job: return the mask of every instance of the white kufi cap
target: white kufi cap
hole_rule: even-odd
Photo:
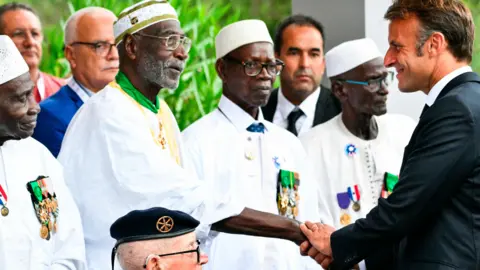
[[[8,36],[4,35],[0,35],[0,85],[12,80],[30,71],[27,64],[13,42]]]
[[[169,4],[167,0],[145,0],[123,10],[118,17],[118,19],[114,24],[114,29],[115,43],[118,45],[126,34],[133,34],[149,26],[161,21],[170,20],[178,20],[178,16],[174,8]]]
[[[231,24],[221,29],[219,33],[217,34],[215,42],[216,50],[216,58],[217,60],[223,57],[232,51],[240,47],[251,43],[262,42],[267,42],[273,44],[273,42],[266,25],[263,21],[259,20],[243,20]]]
[[[325,55],[327,77],[332,77],[344,73],[360,65],[379,57],[383,57],[374,41],[368,38],[363,38],[342,43],[328,51]]]

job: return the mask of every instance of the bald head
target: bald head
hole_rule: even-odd
[[[112,29],[113,33],[113,22],[117,19],[114,13],[109,10],[99,7],[88,7],[79,10],[70,16],[65,25],[64,34],[64,44],[68,45],[74,42],[78,41],[79,36],[84,35],[89,35],[89,30],[97,28],[95,26],[100,24],[106,21],[111,21]]]

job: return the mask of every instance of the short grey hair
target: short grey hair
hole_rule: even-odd
[[[76,41],[77,31],[78,21],[85,15],[92,15],[100,13],[109,13],[116,18],[116,15],[111,11],[107,9],[100,7],[88,7],[81,9],[72,14],[67,20],[65,24],[64,31],[64,45],[68,45]]]

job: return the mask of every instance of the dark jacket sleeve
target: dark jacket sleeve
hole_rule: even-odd
[[[450,96],[438,100],[429,110],[425,119],[421,119],[412,139],[405,151],[408,155],[404,160],[400,174],[400,179],[393,192],[387,199],[380,199],[378,205],[363,219],[359,219],[353,224],[335,232],[331,237],[331,244],[334,262],[331,269],[347,269],[358,262],[383,248],[388,248],[437,215],[474,169],[477,152],[475,123],[469,108],[456,96]]]

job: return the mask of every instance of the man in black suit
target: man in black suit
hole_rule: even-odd
[[[297,136],[307,131],[314,126],[326,122],[341,112],[341,106],[339,102],[329,89],[321,86],[320,82],[325,69],[324,50],[324,33],[323,26],[313,18],[302,15],[296,15],[286,18],[279,26],[275,38],[275,56],[284,62],[285,66],[280,76],[281,85],[280,89],[275,89],[272,93],[267,104],[262,109],[265,119],[285,128]]]
[[[395,0],[384,17],[390,21],[389,32],[390,47],[384,59],[386,66],[393,67],[398,71],[399,88],[403,92],[412,92],[420,89],[427,94],[426,104],[417,126],[405,151],[399,181],[388,199],[380,199],[377,207],[373,208],[366,218],[335,232],[328,225],[307,223],[301,227],[315,248],[307,252],[325,267],[330,264],[330,269],[348,269],[354,264],[380,250],[392,249],[390,263],[385,265],[382,269],[436,270],[459,269],[480,270],[480,77],[468,66],[472,58],[474,27],[472,16],[467,7],[459,0]],[[305,255],[306,248],[301,248]]]

